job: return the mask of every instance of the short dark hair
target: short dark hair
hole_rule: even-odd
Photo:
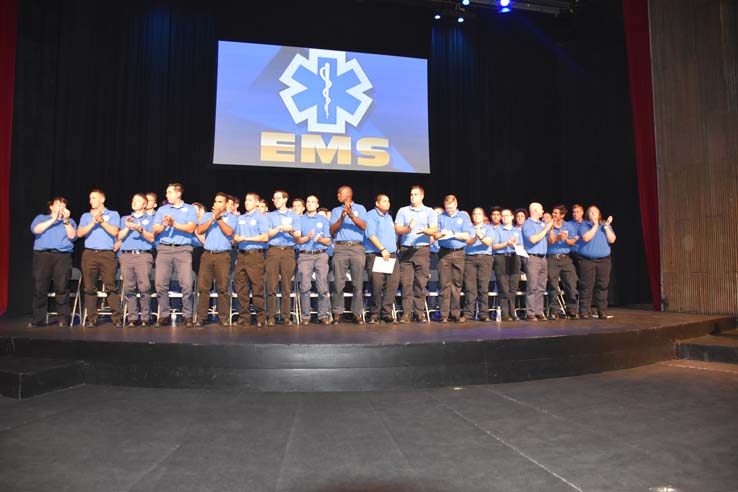
[[[299,202],[303,205],[304,208],[305,204],[305,200],[301,198],[297,197],[298,198],[294,198],[292,202]]]
[[[232,202],[233,198],[231,195],[227,194],[224,192],[218,192],[213,196],[216,197],[223,197],[226,201],[231,200]]]
[[[258,203],[261,199],[261,198],[257,193],[253,192],[247,192],[245,195],[244,200],[249,196],[252,196]]]
[[[552,207],[552,211],[555,210],[559,210],[560,214],[565,216],[568,211],[565,205],[561,204],[557,204]]]
[[[280,193],[285,200],[289,200],[289,193],[283,190],[278,190],[280,189],[276,190],[275,189],[274,193]]]
[[[106,196],[103,190],[99,188],[94,188],[90,191],[90,195],[92,193],[97,193],[103,196],[104,197]]]
[[[420,185],[413,185],[412,187],[411,185],[410,191],[417,189],[418,190],[424,195],[425,191]]]
[[[67,199],[61,196],[54,196],[49,202],[48,200],[47,206],[50,210],[54,203],[58,201],[62,202],[66,207],[68,203]]]
[[[503,209],[499,206],[497,205],[490,207],[490,214],[494,212],[499,212],[501,213]]]
[[[513,216],[515,216],[519,213],[521,212],[524,213],[525,217],[528,218],[529,216],[528,211],[524,208],[519,208],[514,211]]]
[[[184,188],[182,184],[177,182],[173,182],[175,183],[170,183],[167,185],[167,189],[169,187],[174,187],[177,192],[182,193],[184,192]]]

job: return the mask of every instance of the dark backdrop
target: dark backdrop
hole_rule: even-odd
[[[130,1],[113,6],[93,0],[29,0],[20,4],[11,178],[11,253],[9,314],[29,312],[31,287],[30,270],[32,239],[28,225],[53,194],[67,196],[75,219],[87,208],[87,192],[95,186],[105,189],[109,208],[127,212],[131,193],[152,190],[162,195],[167,182],[179,181],[185,184],[185,200],[209,203],[214,192],[221,190],[242,196],[252,190],[269,197],[275,188],[284,188],[294,196],[316,193],[324,206],[335,207],[335,190],[342,184],[352,185],[357,201],[371,207],[377,191],[390,194],[394,210],[407,203],[409,186],[417,183],[426,187],[426,205],[441,203],[443,194],[456,193],[463,209],[498,204],[515,208],[540,200],[548,210],[555,202],[599,204],[603,213],[615,215],[616,242],[611,299],[617,303],[641,303],[649,300],[641,235],[624,39],[619,1],[592,2],[571,19],[513,13],[503,16],[482,13],[465,23],[435,22],[426,8],[385,2],[323,1],[240,2]],[[217,39],[331,48],[429,58],[430,175],[411,175],[263,169],[212,165]]]

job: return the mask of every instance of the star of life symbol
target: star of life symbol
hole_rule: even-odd
[[[297,124],[307,121],[307,129],[311,132],[346,133],[346,122],[355,127],[361,122],[373,100],[364,93],[373,87],[356,58],[346,61],[346,52],[327,50],[309,49],[308,59],[300,54],[296,54],[279,79],[287,88],[281,91],[280,95],[293,120]]]

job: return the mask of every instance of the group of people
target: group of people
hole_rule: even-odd
[[[272,212],[256,192],[245,193],[243,214],[237,197],[217,192],[209,212],[202,204],[183,201],[183,185],[173,182],[166,187],[166,202],[158,208],[155,193],[132,195],[131,212],[123,217],[106,207],[104,191],[95,188],[89,195],[90,208],[76,224],[62,196],[48,201],[48,214],[37,215],[30,227],[35,237],[33,259],[34,294],[31,327],[42,325],[46,318],[49,288],[52,280],[59,326],[67,326],[70,318],[69,289],[74,241],[84,239],[81,267],[87,326],[96,326],[98,278],[102,280],[115,326],[151,324],[151,272],[155,268],[154,287],[159,305],[157,324],[171,324],[170,283],[175,277],[181,288],[183,318],[187,326],[206,326],[211,292],[215,288],[220,325],[228,326],[232,273],[239,306],[238,326],[290,324],[290,297],[294,275],[299,289],[302,323],[338,324],[350,310],[350,322],[363,323],[427,321],[425,303],[432,266],[438,271],[439,322],[465,322],[471,318],[489,320],[489,282],[494,271],[502,321],[516,321],[515,300],[522,270],[526,272],[526,320],[535,321],[550,319],[544,315],[544,292],[563,288],[565,311],[559,314],[573,318],[590,318],[593,301],[599,318],[606,318],[610,265],[610,245],[616,240],[611,217],[604,220],[597,206],[572,206],[573,220],[565,221],[567,207],[556,204],[547,215],[540,203],[531,203],[528,210],[493,207],[488,218],[483,208],[473,208],[471,215],[459,209],[455,195],[446,195],[442,209],[425,206],[423,187],[412,186],[409,204],[400,208],[393,218],[388,194],[378,194],[371,210],[353,201],[353,191],[348,185],[338,188],[337,206],[331,210],[321,208],[317,196],[294,199],[290,205],[287,191],[274,191]],[[115,278],[119,264],[128,319],[123,319]],[[366,271],[371,291],[368,314],[364,312],[363,279]],[[394,302],[399,287],[402,295],[401,317],[394,319]],[[353,286],[350,309],[346,309],[344,292],[348,281]],[[193,255],[196,261],[198,302],[194,307]],[[311,307],[311,292],[317,292],[317,306]],[[329,289],[329,270],[333,275],[333,287]]]

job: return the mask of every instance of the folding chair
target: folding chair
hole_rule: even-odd
[[[81,285],[81,270],[73,266],[71,274],[69,289],[69,297],[74,299],[69,320],[70,326],[74,324],[74,319],[77,315],[80,320],[82,315],[80,299]],[[45,323],[48,324],[50,316],[58,316],[59,313],[48,308],[47,311]],[[48,300],[50,301],[56,297],[56,293],[54,291],[50,291],[47,295]],[[80,308],[80,314],[77,314],[78,305]],[[56,303],[54,303],[54,310],[56,307]]]
[[[100,286],[96,293],[98,305],[97,310],[97,318],[104,317],[108,317],[112,319],[113,312],[107,302],[109,292],[107,291],[102,283],[100,278],[97,279]],[[115,273],[116,291],[120,295],[122,303],[122,275],[119,268]],[[84,325],[87,320],[88,314],[86,308],[81,307],[82,316],[81,317],[81,324]]]
[[[170,317],[172,326],[176,326],[176,316],[183,316],[183,312],[181,306],[183,299],[183,294],[176,278],[171,278],[168,293],[170,308]],[[197,288],[197,276],[196,272],[192,271],[193,306],[193,316],[196,308],[198,299]],[[173,299],[179,299],[180,307],[178,308],[172,302]],[[157,321],[160,317],[160,307],[158,304],[157,307],[156,315]],[[177,288],[171,288],[174,283]]]

